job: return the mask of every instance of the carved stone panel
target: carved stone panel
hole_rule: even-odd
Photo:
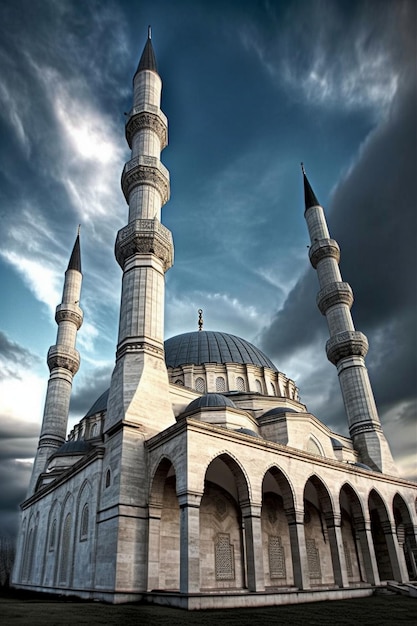
[[[353,577],[352,561],[351,558],[349,547],[346,541],[343,541],[344,552],[345,556],[346,566],[348,577],[351,578]]]
[[[216,538],[215,543],[215,576],[217,581],[231,580],[235,580],[234,554],[234,550],[233,546],[230,542],[230,535],[227,533],[219,533]]]
[[[320,557],[318,549],[316,547],[316,543],[315,539],[306,539],[307,559],[308,559],[309,575],[310,579],[318,579],[320,580],[322,576],[321,572]]]
[[[271,579],[277,579],[286,578],[286,573],[285,556],[284,549],[282,545],[281,537],[277,536],[269,536],[268,547],[269,560],[270,576]]]

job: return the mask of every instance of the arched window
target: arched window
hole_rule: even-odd
[[[65,519],[63,530],[62,539],[61,557],[60,574],[60,582],[67,582],[68,578],[69,554],[70,549],[71,529],[71,515],[72,514],[68,513]]]
[[[274,383],[271,382],[271,385],[272,395],[276,396],[274,395],[276,395],[276,391]]]
[[[236,386],[237,390],[242,392],[246,391],[246,387],[244,379],[241,377],[237,377],[236,380]]]
[[[256,379],[255,382],[256,390],[258,393],[262,393],[262,386],[260,380]]]
[[[195,381],[195,388],[198,392],[203,393],[205,392],[205,382],[203,378],[202,377],[198,377]]]
[[[105,482],[105,487],[108,488],[111,484],[111,474],[110,469],[107,469],[106,473]]]
[[[85,504],[82,510],[80,528],[80,541],[85,541],[88,539],[88,535],[89,513],[89,509],[88,504]]]
[[[23,571],[23,578],[25,581],[29,581],[31,574],[32,567],[33,563],[33,558],[35,538],[35,532],[33,528],[31,528],[28,537],[24,556]]]
[[[55,518],[52,523],[50,534],[49,547],[49,551],[54,551],[56,543],[56,530],[57,522],[56,518]]]
[[[224,377],[220,376],[216,378],[216,391],[221,392],[225,392],[226,390],[226,386]]]
[[[322,451],[317,441],[310,436],[310,437],[307,443],[307,451],[313,454],[317,455],[324,456]]]
[[[90,437],[92,438],[96,436],[97,432],[97,423],[94,423],[91,428]]]

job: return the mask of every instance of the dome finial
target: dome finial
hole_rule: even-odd
[[[148,25],[148,39],[151,39],[152,35],[152,32],[151,25]]]
[[[303,175],[306,175],[304,164],[305,163],[301,162],[301,167]]]
[[[203,319],[202,314],[203,316],[203,311],[202,309],[198,309],[198,313],[199,317],[198,322],[199,331],[202,331],[203,327]]]

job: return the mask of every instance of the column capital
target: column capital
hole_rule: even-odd
[[[289,525],[299,524],[300,525],[304,525],[304,509],[302,508],[297,508],[293,507],[291,508],[285,509],[285,513]]]
[[[334,513],[333,511],[328,511],[323,514],[328,528],[339,527],[341,526],[341,514]]]
[[[187,491],[185,492],[177,493],[178,502],[181,509],[189,507],[190,508],[199,508],[203,494],[202,492]]]
[[[251,517],[260,518],[261,514],[262,504],[260,503],[245,502],[240,504],[242,515],[242,517],[245,518]]]

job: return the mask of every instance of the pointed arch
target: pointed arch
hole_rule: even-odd
[[[290,531],[288,522],[289,516],[293,516],[295,508],[294,490],[288,478],[281,469],[275,465],[271,465],[264,474],[262,482],[262,497],[261,520],[262,546],[265,587],[289,586],[294,584],[292,549]]]
[[[244,544],[242,532],[242,514],[241,507],[250,503],[250,486],[245,472],[242,465],[228,452],[221,452],[214,457],[207,466],[204,476],[204,492],[201,500],[199,520],[200,531],[199,535],[200,553],[200,584],[202,589],[214,589],[243,588],[246,583],[244,571]]]
[[[394,496],[392,506],[397,538],[400,548],[403,552],[408,575],[410,580],[417,578],[417,565],[416,561],[417,549],[417,539],[415,530],[410,511],[404,498],[397,492]]]
[[[349,583],[353,583],[363,581],[374,583],[374,575],[370,568],[369,546],[367,543],[367,539],[363,532],[365,528],[365,522],[364,509],[359,496],[355,489],[347,481],[341,488],[339,494],[339,502],[341,521],[341,533],[346,567],[346,571]]]
[[[397,539],[395,535],[388,508],[383,498],[374,487],[369,493],[368,504],[371,523],[371,531],[379,575],[381,580],[402,580],[401,567],[399,560],[399,548]]]
[[[176,474],[174,465],[169,457],[164,454],[159,460],[151,479],[149,495],[148,559],[148,590],[158,589],[167,590],[179,589],[180,569],[180,509],[176,491],[177,487]]]
[[[338,572],[337,555],[333,539],[334,523],[334,508],[332,498],[329,490],[322,479],[313,473],[305,483],[304,492],[304,527],[306,547],[307,551],[309,576],[311,585],[335,583],[335,570]]]
[[[219,461],[224,464],[233,476],[236,483],[236,493],[232,494],[238,501],[241,504],[250,502],[252,498],[251,487],[248,475],[242,463],[229,451],[221,451],[213,455],[207,464],[203,479],[206,480],[209,472],[215,462]]]

